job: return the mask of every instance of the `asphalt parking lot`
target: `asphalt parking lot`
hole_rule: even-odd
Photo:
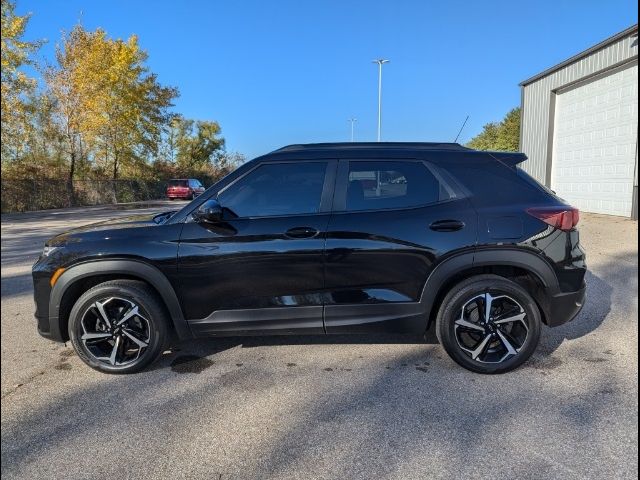
[[[85,367],[68,346],[52,343],[36,335],[30,269],[45,239],[70,227],[130,213],[105,209],[79,209],[2,217],[1,417],[3,478],[200,478],[204,479],[285,478],[323,479],[416,478],[638,478],[638,380],[637,223],[624,218],[584,215],[581,222],[582,242],[589,253],[588,303],[575,322],[552,330],[545,327],[538,352],[523,368],[503,376],[480,376],[457,367],[438,345],[415,338],[353,336],[244,338],[196,342],[167,353],[149,370],[130,376],[107,376]]]

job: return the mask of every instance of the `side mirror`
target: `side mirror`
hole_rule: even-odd
[[[222,221],[222,208],[218,201],[214,199],[209,199],[203,203],[193,215],[197,222],[214,223],[218,223]]]

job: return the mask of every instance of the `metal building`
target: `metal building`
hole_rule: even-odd
[[[556,191],[558,195],[583,211],[631,217],[637,218],[638,94],[638,25],[636,24],[577,55],[521,83],[522,119],[520,137],[520,149],[529,157],[522,167],[538,180]]]

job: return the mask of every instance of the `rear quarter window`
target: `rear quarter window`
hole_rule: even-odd
[[[516,167],[516,171],[518,176],[522,179],[530,186],[537,189],[549,194],[555,195],[555,192],[542,184],[535,179],[520,167]]]
[[[508,166],[487,155],[473,154],[457,156],[438,165],[452,176],[473,199],[475,207],[494,206],[505,206],[541,200],[541,197],[549,195],[550,191],[538,183],[521,169]]]

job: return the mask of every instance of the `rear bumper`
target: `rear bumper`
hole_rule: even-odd
[[[179,193],[168,193],[167,192],[166,197],[170,199],[189,199],[194,198],[200,195],[201,195],[202,192],[198,192],[194,191],[195,192]]]
[[[548,326],[553,327],[559,326],[571,321],[576,317],[583,307],[586,299],[586,284],[583,283],[582,288],[574,292],[565,292],[559,293],[549,298],[548,310],[546,316]]]

